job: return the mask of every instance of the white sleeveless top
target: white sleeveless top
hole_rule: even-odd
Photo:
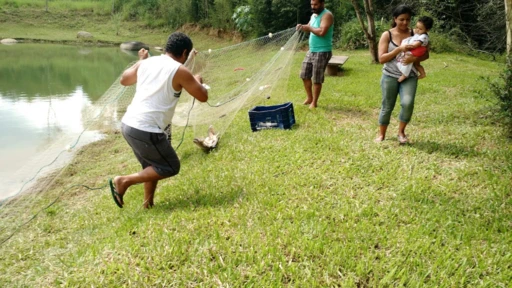
[[[144,131],[154,133],[163,133],[166,128],[170,129],[175,109],[182,91],[175,91],[172,86],[172,81],[178,69],[182,64],[178,62],[166,55],[152,57],[143,60],[138,68],[136,90],[135,95],[125,114],[122,119],[123,123],[131,127]]]

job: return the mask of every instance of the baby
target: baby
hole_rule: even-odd
[[[417,62],[412,63],[408,64],[404,64],[400,61],[407,55],[412,55],[416,57],[419,57],[425,54],[429,40],[428,32],[429,32],[433,25],[433,19],[427,16],[422,16],[417,22],[414,31],[414,36],[404,39],[400,45],[405,46],[406,52],[401,52],[397,57],[397,63],[398,67],[402,73],[401,77],[398,80],[398,82],[403,82],[409,75],[413,64],[419,74],[418,79],[426,78],[426,74],[424,68]]]

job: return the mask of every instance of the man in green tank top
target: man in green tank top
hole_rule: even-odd
[[[331,12],[324,7],[324,0],[311,0],[311,6],[313,14],[308,24],[298,24],[295,29],[310,33],[309,44],[309,49],[303,61],[300,76],[303,80],[304,86],[307,94],[307,98],[304,102],[305,105],[309,105],[310,108],[316,108],[324,80],[324,75],[325,69],[332,55],[332,46],[333,26],[334,18]]]

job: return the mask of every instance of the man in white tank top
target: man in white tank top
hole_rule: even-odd
[[[163,55],[148,58],[148,51],[142,48],[138,53],[140,60],[131,67],[125,70],[121,76],[120,83],[125,86],[136,84],[136,91],[133,99],[122,119],[122,133],[125,139],[131,147],[143,170],[133,174],[122,176],[117,176],[109,180],[110,187],[113,199],[117,206],[122,208],[124,204],[123,197],[128,188],[135,184],[144,183],[144,207],[149,208],[154,205],[153,198],[159,180],[179,174],[180,162],[166,134],[170,132],[172,120],[177,103],[183,89],[200,102],[206,102],[208,98],[208,92],[202,85],[202,78],[198,75],[194,75],[183,65],[189,57],[195,54],[192,42],[188,36],[178,31],[170,35]]]

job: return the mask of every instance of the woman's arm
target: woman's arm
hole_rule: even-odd
[[[392,60],[399,54],[404,51],[405,47],[401,46],[400,46],[396,48],[390,52],[388,52],[390,37],[389,33],[387,31],[382,34],[382,35],[379,41],[378,47],[378,51],[379,63],[383,64],[388,62]]]

